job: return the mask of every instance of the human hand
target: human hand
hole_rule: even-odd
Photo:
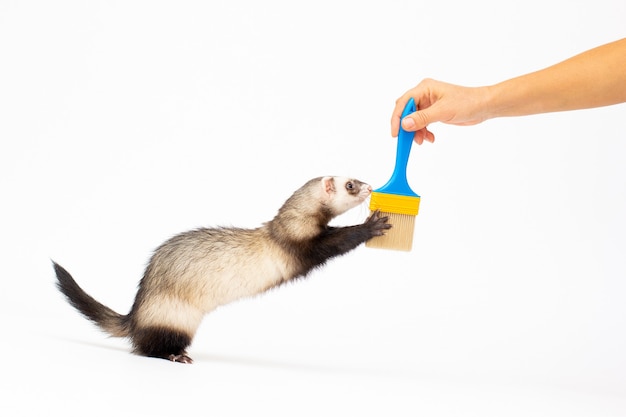
[[[397,100],[391,119],[391,132],[393,137],[397,137],[401,121],[404,130],[415,133],[414,141],[420,146],[425,140],[432,143],[435,138],[434,134],[428,130],[428,124],[435,122],[441,122],[449,124],[466,126],[480,123],[488,118],[484,105],[487,92],[486,87],[465,87],[446,83],[430,79],[424,79],[415,87],[407,91]],[[404,107],[412,96],[415,101],[417,111],[400,120]]]

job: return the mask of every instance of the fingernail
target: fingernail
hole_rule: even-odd
[[[415,123],[413,119],[409,117],[407,117],[402,120],[402,125],[405,130],[411,130],[415,128]]]

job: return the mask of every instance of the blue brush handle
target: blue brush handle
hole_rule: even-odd
[[[406,171],[408,161],[410,152],[413,142],[415,133],[405,131],[400,124],[399,129],[395,167],[390,180],[382,187],[373,191],[383,193],[419,197],[410,187],[407,180]],[[401,120],[408,115],[416,111],[414,99],[410,98],[405,107],[401,116]]]

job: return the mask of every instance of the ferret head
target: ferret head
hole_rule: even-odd
[[[371,186],[358,180],[344,177],[328,176],[315,178],[309,181],[292,195],[279,210],[277,215],[270,223],[270,230],[275,239],[280,239],[290,241],[303,241],[319,234],[321,228],[325,228],[333,218],[362,203],[369,197],[372,191]]]
[[[340,215],[350,209],[355,207],[364,202],[366,198],[370,196],[372,189],[370,185],[359,180],[345,177],[329,176],[319,179],[320,189],[322,197],[322,205],[329,210],[333,217]]]

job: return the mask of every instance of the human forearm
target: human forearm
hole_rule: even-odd
[[[486,88],[488,99],[486,118],[515,116],[598,107],[619,103],[626,101],[626,38],[590,50],[547,68],[502,82]]]

